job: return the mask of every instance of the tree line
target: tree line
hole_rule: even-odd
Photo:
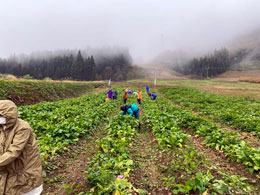
[[[185,64],[180,66],[181,65],[174,66],[173,69],[177,72],[181,73],[185,75],[193,75],[197,77],[204,78],[212,77],[225,72],[230,67],[231,61],[229,53],[227,49],[223,48],[224,49],[215,50],[213,54],[212,54],[197,58],[193,58],[192,60]]]
[[[43,79],[47,77],[57,80],[65,79],[78,80],[85,80],[89,81],[98,80],[108,79],[112,78],[112,80],[118,81],[122,80],[140,78],[142,71],[139,67],[132,66],[131,56],[127,53],[120,53],[112,55],[102,55],[98,56],[98,60],[95,60],[93,55],[89,56],[82,55],[80,49],[76,55],[65,53],[67,54],[41,58],[35,58],[35,57],[20,61],[14,58],[4,59],[0,59],[0,73],[5,74],[11,74],[20,77],[27,75],[36,79]]]

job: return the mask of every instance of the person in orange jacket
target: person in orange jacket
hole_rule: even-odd
[[[124,98],[124,104],[126,104],[128,97],[128,90],[126,89],[124,90],[122,91],[124,91],[124,95],[123,100]]]
[[[141,92],[140,91],[139,89],[137,92],[138,95],[137,100],[139,104],[141,104],[142,96]]]

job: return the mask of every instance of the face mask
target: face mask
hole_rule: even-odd
[[[6,123],[6,118],[4,117],[0,117],[0,123],[1,125],[5,125]]]

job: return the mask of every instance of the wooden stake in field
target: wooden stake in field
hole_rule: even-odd
[[[156,77],[155,77],[154,81],[154,85],[156,88],[156,84],[157,80],[156,82]]]
[[[209,79],[208,74],[209,66],[207,66],[206,69],[206,75],[207,79]]]
[[[111,79],[110,77],[108,84],[109,87],[111,87]]]

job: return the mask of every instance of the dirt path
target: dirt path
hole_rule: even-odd
[[[154,135],[152,134],[151,130],[146,127],[142,119],[143,113],[143,109],[140,105],[141,127],[138,133],[130,150],[131,155],[133,159],[135,167],[133,171],[131,172],[130,176],[129,181],[134,184],[136,188],[146,190],[149,195],[158,195],[158,194],[162,195],[167,194],[167,195],[171,194],[170,190],[165,186],[165,180],[163,180],[164,175],[159,171],[159,166],[163,160],[164,156],[162,152],[158,147],[157,142]]]
[[[88,138],[83,138],[79,141],[77,145],[73,145],[68,153],[64,155],[58,157],[54,159],[50,162],[50,167],[54,168],[50,171],[45,179],[44,186],[44,194],[48,195],[59,194],[65,194],[66,191],[73,191],[73,194],[83,191],[87,188],[87,184],[85,179],[85,175],[82,172],[86,170],[86,166],[88,158],[90,158],[94,155],[96,150],[97,150],[95,142],[98,138],[105,136],[105,130],[94,133],[92,137]]]
[[[167,195],[171,192],[164,185],[165,181],[162,179],[164,176],[158,169],[159,162],[163,156],[161,152],[157,147],[157,143],[152,133],[146,130],[141,129],[141,130],[138,134],[134,143],[130,150],[131,150],[131,154],[134,161],[135,167],[133,171],[131,172],[130,176],[129,181],[134,184],[136,188],[145,190],[151,195],[156,195],[161,194],[159,195],[167,194]]]
[[[220,127],[222,129],[226,131],[239,133],[241,137],[241,140],[245,141],[248,145],[248,146],[256,148],[260,147],[259,137],[255,136],[250,133],[246,132],[242,132],[242,131],[238,129],[234,129],[224,124],[214,120],[207,118],[210,122],[214,123]],[[175,106],[183,109],[193,113],[194,114],[198,116],[205,117],[198,112],[191,110],[190,109],[175,103],[166,97],[156,89],[156,91],[159,95],[160,96],[165,99],[172,103]]]

